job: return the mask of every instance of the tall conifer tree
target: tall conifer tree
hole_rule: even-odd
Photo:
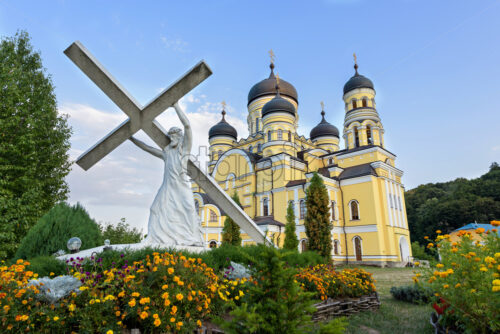
[[[222,233],[222,244],[228,244],[236,246],[241,246],[242,239],[241,236],[240,228],[228,215],[224,221],[224,225]],[[239,198],[239,197],[235,191],[232,198],[241,208],[241,204]]]
[[[332,238],[331,234],[332,226],[330,220],[330,214],[328,193],[321,177],[315,172],[306,191],[306,206],[305,227],[308,240],[308,249],[317,252],[326,258],[330,258],[332,249]]]
[[[293,250],[297,250],[299,242],[296,235],[295,216],[294,212],[293,203],[289,201],[289,205],[288,205],[286,218],[287,222],[285,228],[285,235],[284,248],[286,249]]]

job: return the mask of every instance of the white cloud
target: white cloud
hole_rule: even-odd
[[[180,38],[176,37],[169,37],[162,35],[161,34],[160,39],[163,45],[167,48],[177,52],[188,52],[187,45],[188,47],[188,43]]]

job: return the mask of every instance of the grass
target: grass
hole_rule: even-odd
[[[346,333],[351,334],[363,333],[374,334],[379,333],[381,334],[386,333],[395,334],[399,333],[404,334],[419,333],[417,334],[433,333],[433,327],[429,324],[429,319],[432,309],[429,305],[416,305],[396,300],[390,295],[390,287],[395,286],[408,285],[412,284],[413,268],[382,268],[361,266],[360,268],[372,273],[376,281],[376,285],[381,303],[380,309],[376,311],[363,312],[349,317],[349,325]]]

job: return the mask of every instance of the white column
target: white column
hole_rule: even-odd
[[[387,210],[389,218],[390,226],[394,226],[393,223],[392,211],[390,205],[390,200],[391,202],[390,195],[388,186],[388,182],[386,178],[385,180],[386,197],[387,205]]]

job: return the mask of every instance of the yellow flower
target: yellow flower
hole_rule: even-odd
[[[177,276],[174,276],[173,281],[175,282],[177,282],[181,279]]]
[[[441,234],[442,233],[441,230],[436,230],[436,234]]]
[[[113,334],[114,333],[113,330],[109,330],[105,333],[108,334]]]
[[[183,299],[183,295],[180,293],[176,295],[176,299],[180,301]]]
[[[438,268],[442,268],[445,266],[443,264],[439,263],[435,266]]]
[[[164,290],[168,289],[168,285],[166,284],[162,286],[162,290]]]
[[[470,289],[471,294],[472,293],[474,293],[478,290],[474,289]]]
[[[164,292],[162,295],[163,300],[164,299],[168,299],[169,297],[169,293],[168,292]]]
[[[174,315],[176,314],[177,310],[177,306],[173,305],[171,310],[171,314]]]
[[[500,286],[500,280],[498,279],[496,279],[492,281],[492,284],[496,286]]]
[[[457,283],[455,286],[455,288],[459,288],[461,285],[461,283]]]
[[[443,287],[445,289],[449,288],[449,285],[448,284],[444,284]]]
[[[154,320],[154,325],[157,327],[161,325],[161,320],[157,318]]]
[[[134,307],[136,305],[136,301],[134,298],[132,299],[128,302],[128,304],[130,307]]]
[[[421,263],[417,261],[413,264],[416,266],[419,266],[420,264]]]
[[[146,312],[144,311],[140,313],[140,318],[144,320],[144,319],[148,317],[149,314]]]
[[[172,321],[172,323],[176,321],[176,320],[173,316],[170,320],[171,323]]]
[[[198,327],[202,327],[202,323],[201,320],[197,320],[197,321],[196,323]]]
[[[141,294],[137,292],[133,292],[131,295],[134,297],[139,297],[140,295]]]
[[[172,267],[168,268],[167,272],[168,270],[168,274],[170,274],[170,275],[174,273],[174,268],[170,268]],[[175,279],[174,280],[175,282]]]
[[[150,298],[148,297],[143,297],[145,298],[141,298],[139,302],[140,302],[141,306],[142,305],[146,304],[150,302]]]
[[[483,266],[483,267],[480,268],[480,271],[485,272],[489,271],[488,270],[487,268]]]
[[[183,322],[179,321],[179,323],[178,321],[176,325],[177,327],[178,328],[179,328],[183,326]]]
[[[59,319],[59,317],[55,316],[53,317],[53,321],[58,321]]]
[[[500,291],[500,286],[493,286],[492,289],[493,292],[497,292]]]
[[[125,291],[120,291],[122,292],[118,293],[118,297],[120,297],[120,298],[125,296]]]
[[[118,318],[121,314],[121,313],[119,310],[115,312],[115,314]]]
[[[71,312],[73,312],[75,310],[76,306],[75,304],[71,304],[68,306],[68,310]]]
[[[155,313],[154,315],[153,313],[153,318],[156,319],[160,318],[159,317],[157,313]]]

